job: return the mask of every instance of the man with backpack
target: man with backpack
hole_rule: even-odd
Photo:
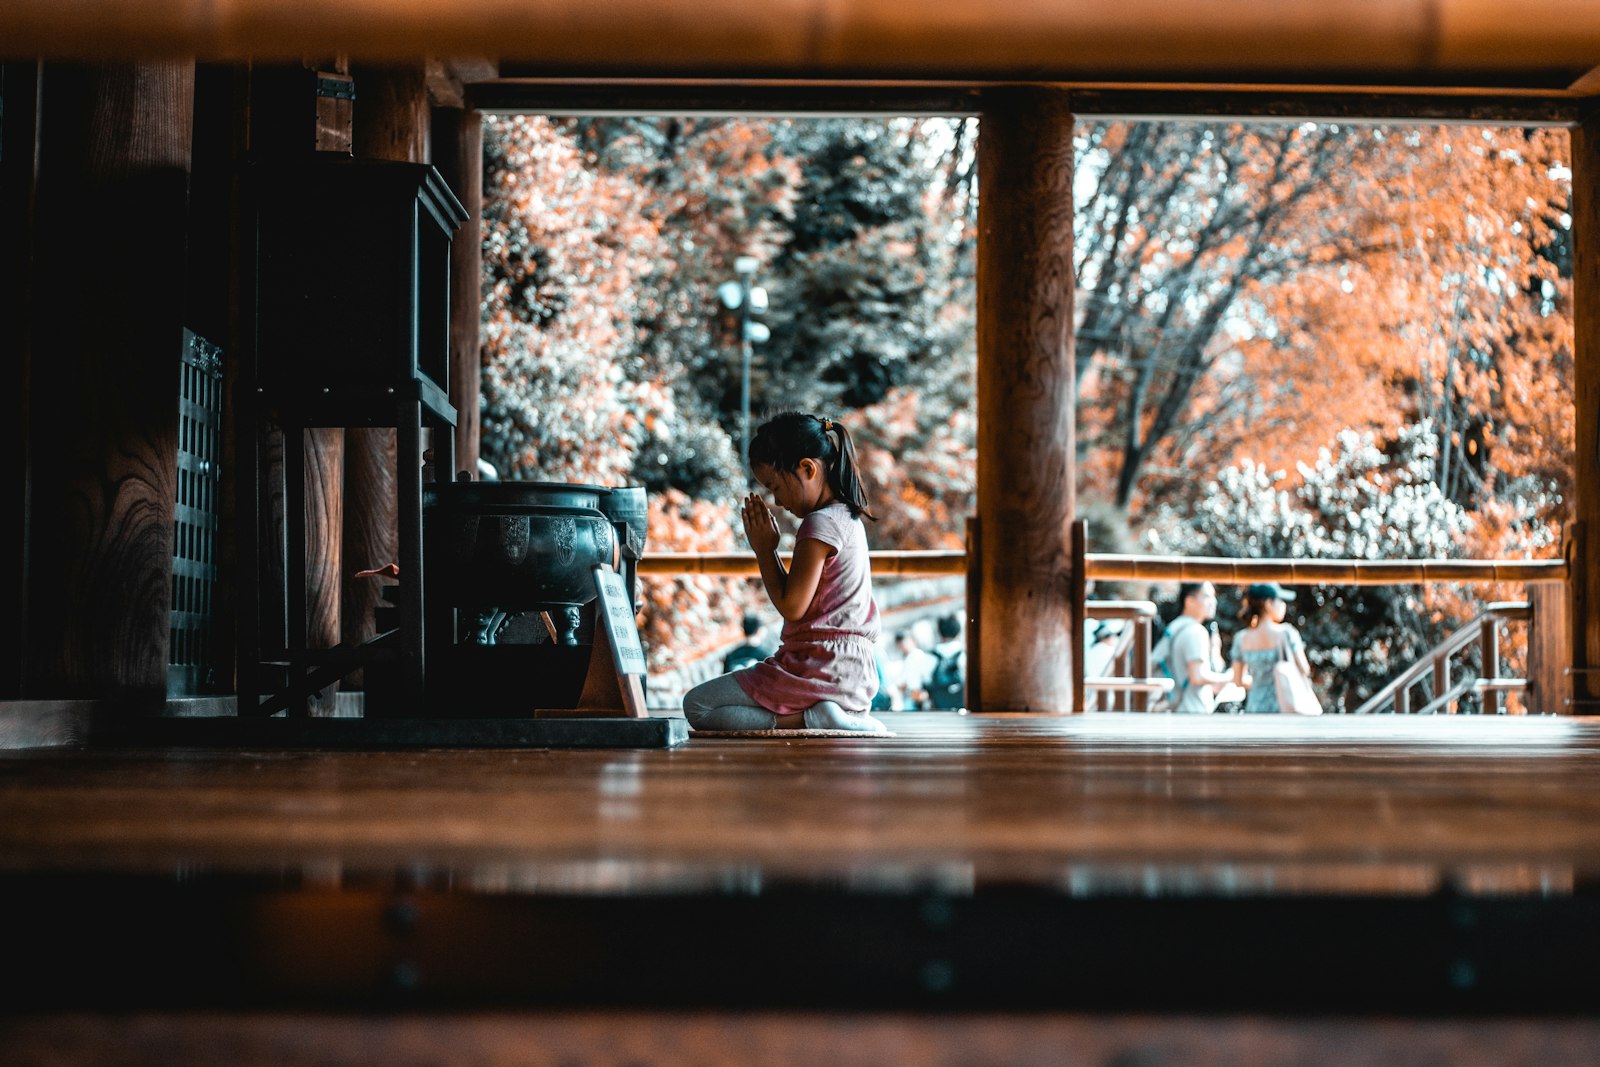
[[[727,653],[723,661],[723,672],[728,673],[762,661],[772,654],[775,647],[765,640],[765,624],[761,617],[752,613],[747,613],[743,616],[742,627],[745,638],[744,642]]]
[[[964,658],[964,643],[961,639],[961,625],[957,618],[952,615],[939,618],[936,625],[940,640],[931,651],[936,660],[926,683],[930,708],[945,710],[965,707]]]
[[[1171,710],[1180,713],[1210,714],[1215,711],[1216,692],[1231,679],[1224,670],[1208,623],[1215,617],[1217,599],[1214,587],[1210,582],[1181,583],[1178,594],[1180,612],[1167,627],[1154,652],[1157,667],[1174,680],[1175,687],[1169,699]]]

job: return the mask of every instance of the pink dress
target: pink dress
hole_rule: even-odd
[[[878,687],[875,647],[880,633],[879,613],[872,593],[867,544],[863,524],[844,504],[835,502],[807,516],[800,525],[796,540],[814,538],[836,549],[825,561],[816,593],[803,618],[785,622],[778,650],[771,657],[733,675],[753,702],[779,715],[803,711],[821,700],[834,700],[847,712],[867,712]]]

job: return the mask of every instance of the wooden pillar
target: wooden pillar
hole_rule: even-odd
[[[455,232],[451,252],[451,364],[450,399],[457,412],[454,449],[457,469],[475,473],[480,451],[480,322],[482,255],[481,223],[483,146],[481,112],[456,108],[438,108],[434,113],[433,143],[435,164],[466,210],[469,219]]]
[[[155,707],[165,700],[171,602],[179,382],[185,291],[185,242],[194,81],[192,62],[92,66],[46,65],[43,78],[37,213],[36,246],[33,367],[30,385],[29,646],[23,685],[26,697],[114,698]]]
[[[1074,663],[1079,654],[1072,637],[1073,581],[1069,532],[1075,512],[1072,228],[1073,126],[1067,93],[1046,88],[1016,88],[986,92],[979,135],[978,342],[978,511],[980,535],[979,630],[981,673],[973,710],[1060,713],[1074,711]]]
[[[1572,574],[1569,602],[1571,612],[1575,710],[1600,714],[1600,648],[1600,533],[1600,116],[1592,113],[1572,132],[1574,284],[1574,502],[1573,517],[1579,534],[1572,548]]]
[[[0,421],[0,451],[12,460],[0,466],[0,613],[0,699],[14,699],[21,696],[26,643],[27,537],[29,451],[27,402],[32,328],[33,248],[37,175],[41,66],[37,61],[0,63],[0,103],[5,121],[0,122],[0,258],[0,276],[12,280],[0,288],[0,373],[13,386],[5,391]]]
[[[307,648],[326,649],[342,641],[343,514],[345,430],[336,426],[300,430],[302,469],[299,479],[287,479],[281,467],[286,450],[276,430],[263,442],[270,507],[266,511],[269,550],[263,555],[271,570],[263,585],[277,592],[284,581],[277,556],[287,544],[303,552],[305,569],[303,589],[267,600],[262,624],[266,633],[287,635],[298,631],[277,616],[286,610],[304,611]],[[253,71],[251,152],[259,160],[303,158],[313,152],[349,153],[351,144],[351,101],[339,93],[349,82],[336,60],[319,65],[259,66]],[[336,689],[332,687],[308,699],[306,710],[313,715],[329,715],[335,711]],[[303,508],[305,540],[286,538],[285,507]],[[302,490],[303,500],[290,502],[283,498],[289,483]]]
[[[346,433],[344,480],[344,570],[342,604],[342,630],[345,641],[354,645],[375,635],[374,612],[382,590],[377,580],[352,578],[356,570],[375,568],[400,561],[396,488],[396,434],[394,428],[350,428]],[[353,146],[356,157],[427,163],[430,113],[423,66],[412,67],[377,67],[352,69],[356,96],[353,114]],[[359,688],[365,683],[357,673],[346,678],[345,688]]]

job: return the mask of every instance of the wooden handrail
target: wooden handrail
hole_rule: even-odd
[[[1129,601],[1121,600],[1088,600],[1086,604],[1086,612],[1090,618],[1109,620],[1133,620],[1141,618],[1154,618],[1157,614],[1157,607],[1153,602],[1146,600]]]
[[[1408,711],[1407,691],[1426,674],[1432,673],[1437,687],[1448,672],[1439,669],[1450,657],[1475,641],[1486,640],[1486,626],[1497,626],[1502,621],[1526,621],[1532,618],[1531,605],[1525,602],[1495,602],[1486,606],[1484,611],[1448,636],[1355,709],[1354,714],[1369,714],[1386,704],[1392,704],[1396,712],[1404,713]],[[1418,713],[1427,713],[1463,694],[1471,685],[1464,684],[1438,695]],[[1480,680],[1487,683],[1480,692],[1499,692],[1501,679],[1490,676]]]
[[[1565,559],[1533,560],[1364,560],[1236,559],[1220,557],[1152,556],[1090,553],[1087,557],[1087,577],[1098,580],[1205,581],[1235,584],[1270,581],[1291,584],[1383,585],[1434,582],[1495,583],[1565,582],[1568,578],[1568,565]],[[758,577],[759,570],[751,553],[648,553],[638,564],[639,575],[702,574],[729,577]],[[959,550],[882,551],[869,552],[874,576],[913,577],[965,576],[967,567],[966,552]]]
[[[1176,685],[1172,678],[1161,677],[1139,678],[1114,676],[1090,677],[1085,679],[1087,689],[1111,692],[1127,692],[1148,694],[1155,693],[1170,693]]]
[[[641,575],[709,575],[727,577],[759,577],[759,569],[752,553],[648,553],[638,561],[637,573]],[[916,577],[966,576],[966,553],[959,550],[917,550],[913,551],[874,551],[869,553],[874,576]],[[787,566],[791,557],[785,553],[782,558]]]
[[[1453,704],[1469,691],[1474,689],[1473,679],[1464,679],[1432,699],[1415,713],[1421,715],[1434,714],[1441,708],[1446,707]]]
[[[1433,582],[1565,582],[1568,572],[1566,560],[1372,560],[1236,559],[1215,557],[1147,556],[1119,554],[1092,554],[1088,556],[1088,576],[1097,580],[1206,581],[1234,584],[1273,581],[1285,584],[1381,585]]]

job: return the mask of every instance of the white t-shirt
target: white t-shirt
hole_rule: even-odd
[[[1212,686],[1189,684],[1189,664],[1198,660],[1203,670],[1216,670],[1210,631],[1204,624],[1186,615],[1174,621],[1168,662],[1177,682],[1175,711],[1182,713],[1211,714],[1215,708],[1215,697]]]

